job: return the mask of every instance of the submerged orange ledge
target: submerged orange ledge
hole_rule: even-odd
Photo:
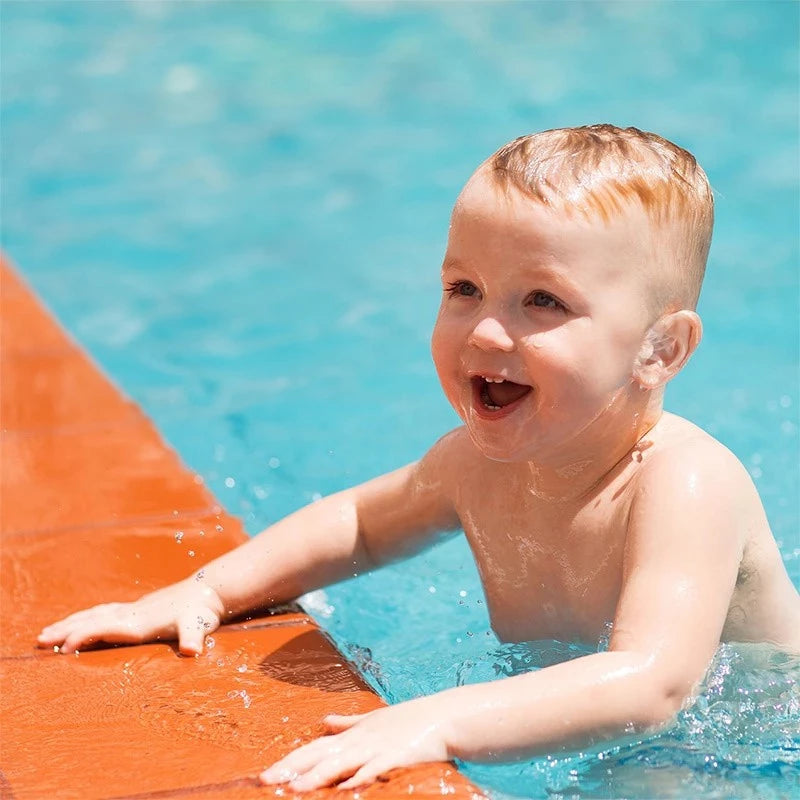
[[[173,643],[97,649],[66,657],[35,648],[35,637],[42,626],[75,610],[100,602],[129,599],[179,578],[247,538],[238,520],[228,515],[168,446],[139,408],[117,390],[76,343],[69,338],[7,262],[0,257],[0,550],[2,635],[0,639],[0,798],[15,798],[201,798],[350,797],[357,794],[364,798],[425,797],[482,798],[482,794],[447,762],[393,771],[387,779],[355,792],[329,789],[298,795],[283,787],[261,787],[256,779],[259,771],[299,744],[323,733],[320,720],[327,713],[362,713],[383,704],[309,616],[290,606],[221,628],[213,635],[214,647],[195,659],[180,657]]]

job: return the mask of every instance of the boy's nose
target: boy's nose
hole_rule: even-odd
[[[505,352],[510,352],[514,350],[515,346],[514,342],[501,322],[494,317],[487,316],[482,318],[474,327],[469,337],[469,344],[485,350],[499,350]]]

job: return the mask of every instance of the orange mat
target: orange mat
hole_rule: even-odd
[[[340,797],[482,797],[449,763],[393,771],[385,780],[353,793],[330,789],[297,795],[285,787],[261,787],[256,778],[259,771],[301,743],[322,734],[321,718],[328,713],[361,713],[383,704],[313,621],[297,608],[286,608],[215,631],[213,647],[197,658],[181,658],[173,644],[99,648],[68,657],[35,648],[35,637],[42,626],[74,610],[103,601],[126,600],[180,578],[246,538],[239,521],[225,513],[195,475],[185,468],[137,406],[123,396],[64,332],[6,262],[0,261],[0,546],[2,635],[0,639],[0,797],[10,798],[201,798]]]

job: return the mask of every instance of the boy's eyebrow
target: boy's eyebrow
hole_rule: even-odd
[[[442,265],[441,271],[443,272],[448,269],[465,269],[464,265],[458,259],[450,258],[445,258]]]

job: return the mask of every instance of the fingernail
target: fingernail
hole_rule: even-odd
[[[284,783],[292,780],[297,777],[297,773],[286,769],[277,769],[273,767],[261,773],[261,780],[267,783]]]

